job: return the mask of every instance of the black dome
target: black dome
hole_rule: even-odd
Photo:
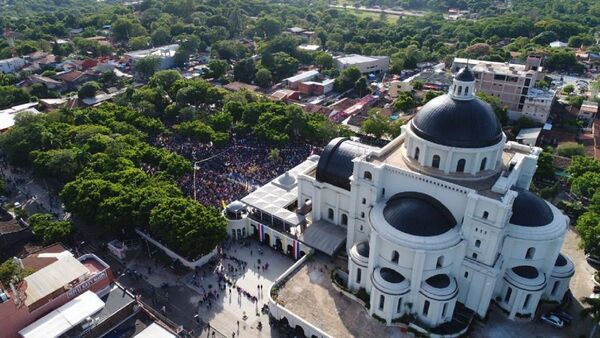
[[[527,190],[518,190],[518,194],[513,203],[512,210],[513,213],[509,222],[512,224],[523,226],[532,227],[544,226],[552,222],[554,216],[552,211],[546,202],[546,201]]]
[[[320,157],[317,165],[316,176],[317,181],[329,183],[346,190],[350,190],[350,176],[352,176],[354,166],[352,160],[357,157],[362,155],[372,150],[372,147],[340,137],[332,140],[324,149]]]
[[[465,67],[458,71],[455,77],[456,80],[464,82],[471,82],[475,81],[475,76],[471,69],[469,67]]]
[[[477,98],[469,100],[456,100],[447,95],[442,95],[428,102],[416,115],[412,121],[411,128],[419,137],[437,144],[453,147],[468,148],[481,148],[496,144],[502,140],[502,133],[501,126],[491,106],[487,103]]]
[[[446,274],[438,274],[431,277],[426,280],[426,283],[438,289],[442,289],[448,287],[450,284],[450,277]]]
[[[361,242],[356,245],[357,249],[357,252],[363,257],[369,257],[370,248],[369,243],[368,241],[365,241]]]
[[[516,274],[524,278],[530,279],[534,279],[538,277],[539,276],[539,272],[538,271],[535,267],[531,266],[519,266],[511,268],[513,269],[511,270]]]
[[[395,284],[400,283],[405,280],[405,277],[399,273],[389,268],[383,267],[385,268],[381,268],[380,273],[382,278],[386,281],[390,283],[394,283]]]
[[[560,253],[555,262],[555,266],[560,267],[567,265],[567,261],[565,257],[561,254]]]
[[[421,193],[413,192],[406,192],[397,194],[390,198],[387,202],[383,210],[383,215],[386,221],[393,227],[401,232],[417,236],[435,236],[440,235],[453,228],[456,224],[454,217],[447,208],[438,201],[432,197]]]

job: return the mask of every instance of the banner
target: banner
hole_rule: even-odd
[[[297,240],[295,239],[292,241],[293,253],[295,259],[299,259],[300,257],[300,242]]]

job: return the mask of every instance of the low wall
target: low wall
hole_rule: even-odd
[[[272,288],[275,287],[279,288],[295,272],[300,269],[306,260],[311,255],[306,255],[300,259],[280,276],[276,280],[268,291],[268,304],[270,315],[279,320],[286,318],[290,327],[294,328],[299,326],[303,329],[305,337],[328,338],[334,338],[318,328],[276,302],[271,296]]]
[[[138,229],[135,230],[138,235],[139,235],[145,240],[151,243],[155,246],[163,251],[167,255],[172,258],[179,260],[183,265],[191,269],[202,266],[208,262],[212,258],[216,255],[217,251],[216,247],[208,254],[194,261],[189,261],[155,240],[150,235],[145,233]]]

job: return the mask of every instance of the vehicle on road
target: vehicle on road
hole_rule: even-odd
[[[569,314],[563,311],[555,311],[550,314],[551,315],[553,315],[557,317],[562,320],[565,325],[570,325],[573,319],[573,317]]]
[[[588,263],[593,264],[600,265],[600,257],[595,255],[590,254],[586,254],[586,260]]]
[[[558,317],[552,314],[545,314],[540,317],[541,320],[555,327],[559,328],[563,328],[565,325],[565,323]]]

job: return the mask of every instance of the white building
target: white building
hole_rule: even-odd
[[[389,57],[385,56],[365,56],[353,54],[334,58],[338,69],[342,70],[351,67],[355,67],[359,69],[363,73],[371,73],[386,72],[389,67]]]
[[[390,82],[389,90],[389,94],[392,98],[396,98],[399,96],[401,92],[408,92],[412,91],[413,87],[408,81],[406,81],[394,80]]]
[[[291,77],[282,80],[282,84],[287,88],[296,89],[301,82],[311,81],[312,80],[319,76],[319,71],[315,70],[309,70],[311,71],[307,71],[299,73]]]
[[[569,287],[569,281],[574,272],[574,264],[560,252],[570,220],[557,208],[528,191],[542,149],[507,141],[491,106],[474,96],[475,76],[471,70],[463,69],[457,73],[447,95],[440,96],[428,102],[404,128],[402,134],[382,148],[371,147],[345,138],[333,139],[317,160],[314,156],[291,171],[244,198],[236,210],[251,210],[246,214],[234,213],[229,222],[229,231],[241,233],[250,229],[243,220],[248,214],[273,228],[287,229],[306,246],[331,254],[344,242],[348,258],[348,288],[355,291],[363,289],[370,295],[369,313],[383,319],[388,323],[407,314],[415,316],[420,324],[431,329],[457,319],[455,312],[471,311],[484,318],[493,300],[513,319],[517,316],[532,319],[541,300],[560,301]]]
[[[550,114],[552,105],[556,96],[556,92],[552,90],[546,90],[535,88],[530,88],[524,102],[521,112],[509,111],[509,117],[514,120],[516,120],[522,116],[539,123],[544,123],[547,121]]]
[[[13,57],[15,58],[12,58],[0,60],[0,72],[5,73],[13,73],[17,72],[26,66],[26,62],[23,58],[17,57]]]
[[[174,58],[176,53],[179,48],[179,44],[170,44],[172,45],[167,45],[144,50],[139,50],[126,53],[125,56],[130,58],[133,65],[139,60],[148,57],[155,57],[160,60],[159,69],[166,69],[174,67]]]
[[[519,131],[519,132],[516,138],[517,142],[527,145],[532,146],[532,147],[536,145],[538,139],[541,132],[542,128],[524,128]]]

